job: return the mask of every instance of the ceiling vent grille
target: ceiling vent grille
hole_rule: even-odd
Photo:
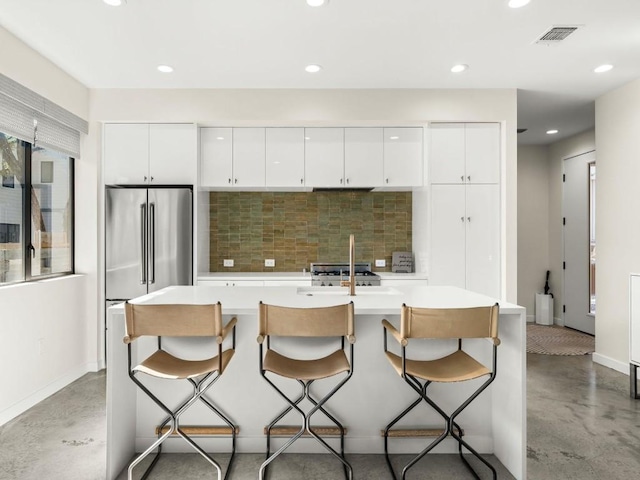
[[[556,44],[564,40],[579,28],[578,26],[554,26],[549,29],[542,34],[538,39],[536,39],[535,43],[550,44]]]

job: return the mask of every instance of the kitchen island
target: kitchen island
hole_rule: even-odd
[[[260,376],[257,337],[258,302],[297,307],[327,306],[354,301],[356,345],[353,378],[328,402],[328,408],[347,426],[346,453],[383,453],[383,439],[379,431],[399,412],[415,399],[415,394],[393,370],[384,356],[381,320],[385,318],[399,327],[400,305],[440,308],[492,305],[495,299],[454,287],[409,286],[405,287],[369,287],[357,289],[355,297],[347,296],[347,288],[279,287],[252,287],[234,288],[197,286],[193,287],[170,287],[136,299],[135,303],[221,303],[225,322],[232,316],[238,317],[236,353],[224,374],[209,393],[215,402],[240,428],[237,445],[239,452],[265,452],[264,426],[285,404]],[[467,440],[482,453],[493,453],[517,479],[526,479],[526,317],[524,307],[500,301],[499,336],[502,342],[498,350],[497,377],[491,386],[471,404],[459,418]],[[127,374],[127,349],[122,340],[124,335],[124,311],[121,305],[109,308],[107,358],[107,480],[115,478],[137,450],[141,451],[153,442],[155,427],[164,416],[159,408],[133,385]],[[213,345],[202,338],[167,339],[166,349],[200,358],[211,355]],[[148,377],[144,379],[171,406],[186,398],[190,385]],[[447,410],[456,404],[456,393],[465,397],[480,379],[455,385],[432,385],[432,394]],[[422,405],[408,421],[416,424],[442,427],[442,418]],[[399,439],[391,445],[391,453],[418,452],[429,439]],[[209,413],[196,405],[181,418],[184,425],[205,425],[212,419]],[[489,365],[491,360],[491,348],[487,340],[465,340],[479,359]],[[133,344],[134,358],[142,359],[155,349],[155,339],[141,338]],[[229,438],[202,438],[198,442],[210,451],[229,451]],[[455,340],[449,346],[425,340],[425,359],[455,349]],[[313,439],[297,441],[291,448],[292,452],[325,452]],[[165,441],[165,452],[191,452],[189,446],[179,438]],[[457,443],[449,438],[436,448],[435,453],[457,453]],[[316,383],[318,395],[332,384],[331,380]],[[295,382],[284,382],[283,387],[298,392]],[[287,423],[296,424],[300,418],[293,414]],[[389,340],[390,349],[398,348],[394,341]],[[302,359],[305,351],[301,348],[297,353]]]

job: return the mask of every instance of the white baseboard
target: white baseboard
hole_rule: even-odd
[[[561,317],[554,317],[554,324],[560,326],[564,326],[564,319]]]
[[[595,352],[592,355],[593,362],[612,369],[624,374],[629,375],[629,364],[611,358]]]
[[[90,371],[96,371],[90,369],[90,364],[85,364],[77,367],[71,371],[42,388],[33,393],[24,399],[0,412],[0,427],[15,418],[37,404],[71,383]]]

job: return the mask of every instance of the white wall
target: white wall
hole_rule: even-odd
[[[562,268],[563,256],[562,207],[562,196],[563,188],[562,183],[563,159],[591,151],[596,149],[595,130],[590,130],[554,143],[549,146],[549,262],[551,273],[550,282],[554,296],[554,319],[555,323],[563,324],[562,308],[564,295],[563,290],[563,272]],[[598,186],[597,191],[600,187],[600,173],[599,152],[596,152],[596,160],[598,172],[597,182]],[[597,222],[602,218],[598,213]],[[597,242],[601,241],[596,233]],[[598,259],[598,268],[600,268],[600,259]],[[598,304],[601,301],[597,292],[598,300]]]
[[[597,268],[596,281],[597,303],[596,328],[596,352],[594,360],[628,373],[629,333],[629,297],[628,293],[629,272],[640,272],[640,197],[638,186],[640,177],[640,79],[602,96],[596,100],[597,175],[596,202],[596,216]]]
[[[533,321],[535,313],[535,294],[544,292],[544,281],[546,272],[549,268],[549,165],[548,148],[544,146],[518,146],[518,294],[517,303],[526,308],[528,321]],[[554,282],[558,282],[558,278],[550,278],[550,284],[555,287]]]
[[[84,157],[76,160],[76,271],[82,275],[53,280],[10,286],[0,287],[0,365],[4,365],[0,373],[0,425],[88,371],[97,368],[96,301],[97,294],[96,205],[96,187],[95,164],[86,163]],[[87,118],[89,110],[89,90],[6,31],[0,27],[0,44],[2,48],[2,60],[0,72],[81,117]]]
[[[417,125],[422,126],[431,121],[467,121],[502,122],[504,132],[503,145],[504,156],[502,187],[503,228],[502,237],[505,252],[502,261],[504,298],[515,303],[517,297],[516,285],[517,275],[517,211],[516,116],[516,90],[492,90],[298,90],[284,89],[262,90],[113,90],[93,90],[91,102],[91,122],[123,121],[140,122],[197,122],[202,125],[235,126],[262,125],[266,126],[303,125]],[[414,199],[418,198],[417,209],[414,205],[414,250],[417,257],[425,258],[427,242],[425,225],[428,211],[424,192],[418,192]]]

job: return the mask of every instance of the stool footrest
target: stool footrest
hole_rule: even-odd
[[[299,426],[275,426],[271,428],[271,436],[292,436],[299,432],[300,428]],[[340,436],[340,428],[333,426],[316,426],[311,429],[319,436]],[[306,430],[303,434],[303,436],[311,436]],[[267,434],[267,427],[264,427],[264,434]],[[344,434],[347,435],[347,428],[344,428]]]
[[[233,429],[228,426],[200,426],[186,425],[179,428],[187,435],[192,436],[231,436],[233,433]],[[170,426],[165,426],[161,428],[156,426],[155,431],[156,435],[160,435],[165,433],[169,430]],[[235,427],[235,433],[239,434],[239,427]],[[178,435],[175,431],[172,435]]]
[[[412,429],[393,429],[388,431],[388,437],[406,438],[419,437],[436,437],[442,435],[446,429],[438,428],[414,428]],[[381,436],[385,436],[385,431],[381,429]],[[464,435],[464,430],[461,430],[461,434]]]

